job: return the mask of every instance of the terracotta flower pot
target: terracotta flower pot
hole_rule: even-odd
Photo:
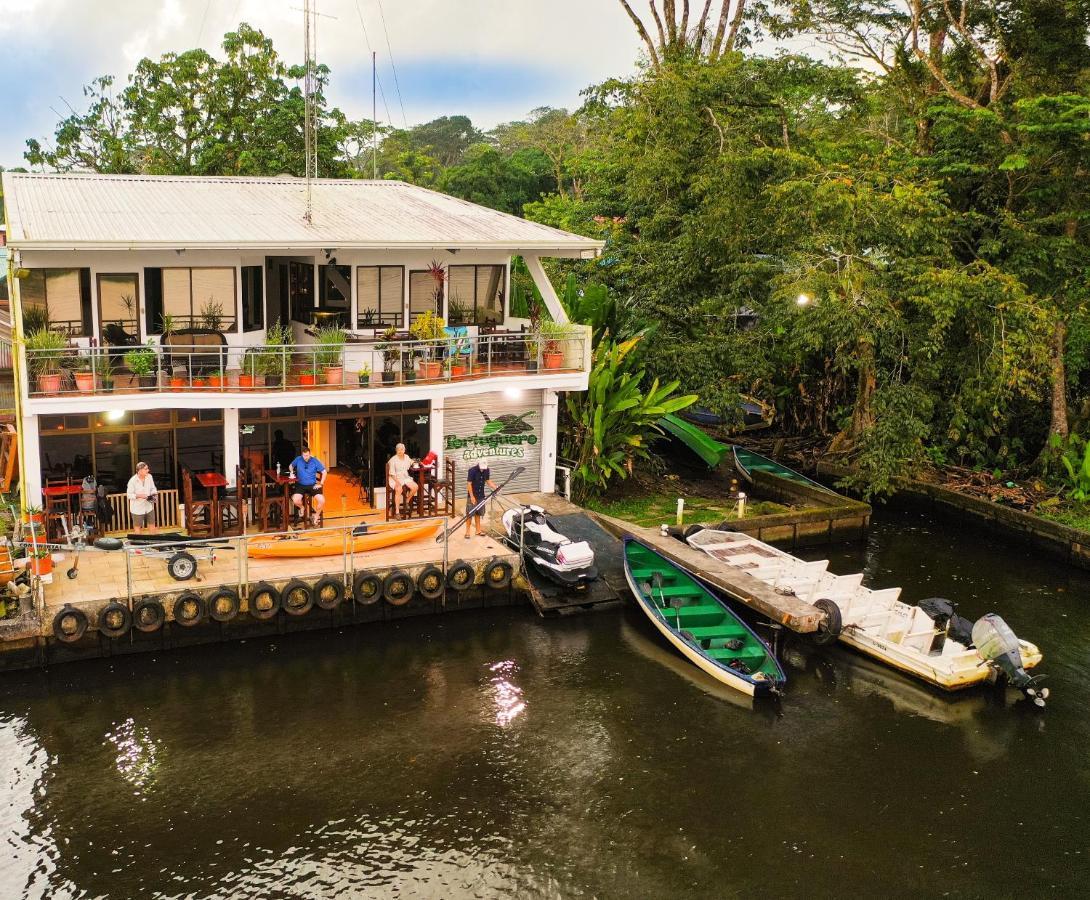
[[[192,381],[192,386],[195,388],[203,388],[207,387],[207,381],[203,378],[195,377]]]
[[[51,574],[53,570],[53,562],[51,556],[48,555],[43,557],[32,557],[30,560],[30,568],[33,574],[40,576]]]
[[[330,385],[339,385],[343,384],[343,367],[327,367],[324,371],[324,376],[325,384]]]
[[[254,387],[254,375],[241,374],[238,376],[239,380],[239,389],[249,389]]]
[[[60,373],[54,373],[39,375],[37,380],[39,392],[53,394],[58,393],[60,389],[61,379]]]
[[[432,380],[437,379],[441,376],[442,368],[442,364],[437,361],[422,361],[420,364],[420,378],[427,380]]]
[[[314,373],[300,373],[299,378],[299,382],[300,386],[314,386],[316,382],[316,377]]]
[[[82,393],[90,393],[94,391],[95,385],[95,376],[93,372],[87,372],[77,371],[73,373],[75,385],[78,391]]]
[[[221,389],[227,385],[227,377],[223,375],[210,375],[208,378],[208,386],[214,389]]]
[[[545,351],[542,355],[542,363],[544,368],[549,369],[556,369],[561,367],[563,360],[563,353],[559,351]]]
[[[466,375],[467,369],[466,365],[452,365],[450,370],[452,379],[463,377]]]
[[[180,390],[185,388],[186,384],[186,378],[181,376],[171,376],[169,380],[169,385],[172,390]]]

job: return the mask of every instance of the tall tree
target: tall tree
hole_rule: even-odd
[[[713,12],[713,0],[704,0],[699,13],[690,10],[690,0],[682,0],[680,5],[673,0],[663,0],[663,9],[661,15],[655,0],[649,0],[649,10],[655,33],[653,37],[646,23],[636,12],[629,0],[619,0],[621,7],[632,22],[647,52],[653,69],[657,71],[674,57],[683,56],[703,57],[712,62],[740,47],[747,37],[743,27],[746,14],[747,0],[722,0]]]

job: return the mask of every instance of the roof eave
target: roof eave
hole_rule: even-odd
[[[152,250],[285,251],[321,251],[332,247],[338,251],[353,250],[426,250],[435,251],[454,250],[501,251],[515,253],[527,252],[552,256],[580,255],[587,250],[598,255],[604,247],[604,241],[588,240],[568,242],[528,242],[524,241],[486,242],[466,242],[450,241],[437,244],[433,242],[340,242],[330,240],[311,242],[187,242],[154,242],[100,241],[86,242],[13,239],[9,236],[7,245],[13,249],[29,251],[131,251]]]

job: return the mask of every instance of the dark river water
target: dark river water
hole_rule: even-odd
[[[837,573],[867,569],[872,585],[904,587],[909,600],[940,594],[957,600],[971,617],[993,609],[1044,650],[1052,693],[1047,711],[989,690],[949,698],[840,649],[784,648],[790,681],[782,703],[754,707],[687,666],[660,642],[634,609],[545,622],[521,607],[75,665],[0,677],[0,897],[580,897],[1087,896],[1090,887],[1090,575],[964,528],[934,523],[916,513],[879,511],[869,543],[823,550]]]

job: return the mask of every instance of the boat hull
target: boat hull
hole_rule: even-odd
[[[782,670],[766,644],[739,618],[702,584],[702,589],[707,598],[715,602],[738,628],[742,629],[758,645],[762,648],[776,670],[778,677],[759,680],[748,678],[702,653],[699,649],[681,636],[674,626],[670,625],[657,605],[645,595],[632,572],[627,550],[629,543],[637,544],[675,570],[684,573],[696,583],[700,584],[699,578],[681,567],[659,556],[655,551],[632,539],[626,539],[625,576],[629,587],[640,608],[663,637],[689,661],[714,679],[749,696],[760,696],[772,693],[780,688],[786,680]]]
[[[251,558],[306,558],[339,555],[345,551],[345,542],[341,533],[327,534],[313,536],[287,537],[249,543],[248,554]],[[384,528],[378,531],[354,537],[349,543],[350,552],[356,553],[389,547],[421,538],[432,537],[440,527],[440,522],[429,522],[424,524],[399,528]]]

